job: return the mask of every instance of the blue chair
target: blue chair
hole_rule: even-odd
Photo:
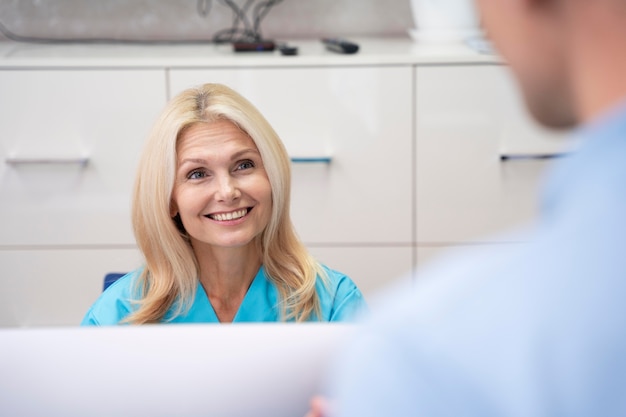
[[[112,284],[120,278],[127,274],[125,273],[109,273],[105,275],[103,287],[103,291],[105,290]]]

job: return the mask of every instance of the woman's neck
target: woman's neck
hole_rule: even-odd
[[[231,322],[261,266],[261,259],[260,252],[255,245],[251,244],[238,248],[226,248],[204,247],[194,248],[200,270],[199,279],[217,315],[221,322]]]

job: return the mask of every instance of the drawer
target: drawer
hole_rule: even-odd
[[[545,170],[551,161],[550,157],[566,152],[573,145],[558,134],[541,129],[528,116],[506,67],[495,65],[479,66],[419,67],[416,73],[416,200],[416,235],[418,244],[440,243],[502,242],[501,232],[532,222],[536,218],[538,198]]]
[[[0,124],[0,238],[0,245],[109,244],[133,244],[129,207],[138,156],[147,133],[166,101],[164,70],[0,70],[0,90],[4,96],[12,99],[1,101],[2,120]]]
[[[411,91],[412,69],[408,66],[395,67],[248,69],[170,70],[170,95],[174,95],[188,87],[208,82],[223,83],[236,90],[255,104],[277,131],[293,158],[330,158],[330,163],[293,162],[292,217],[301,238],[308,243],[410,243],[412,238],[412,96]]]
[[[481,265],[490,260],[497,259],[507,254],[512,250],[522,249],[524,242],[517,242],[515,243],[490,243],[445,245],[419,246],[416,249],[416,255],[417,267],[415,273],[415,280],[423,278],[431,266],[435,264],[439,267],[448,265],[452,262],[459,262],[462,256],[464,263],[469,259]],[[445,279],[440,272],[436,277]],[[469,275],[467,279],[473,279]],[[477,260],[482,258],[482,262]]]
[[[310,252],[322,263],[349,276],[361,290],[367,300],[373,300],[380,293],[385,291],[390,287],[398,285],[411,285],[411,278],[413,259],[411,247],[384,247],[368,246],[366,247],[309,247]]]
[[[142,259],[138,250],[130,248],[125,249],[19,250],[0,250],[0,319],[0,326],[30,327],[37,326],[69,326],[78,325],[89,308],[103,290],[104,276],[110,272],[123,272],[133,270],[141,265]]]

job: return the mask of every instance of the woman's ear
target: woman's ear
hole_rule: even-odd
[[[170,204],[170,217],[174,218],[174,217],[178,216],[178,209],[176,203],[172,201]]]

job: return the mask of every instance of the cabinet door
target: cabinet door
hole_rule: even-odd
[[[0,245],[37,245],[130,244],[134,242],[130,222],[130,199],[138,155],[148,131],[166,100],[164,70],[0,70],[0,111],[2,115],[0,128]]]
[[[123,249],[15,250],[0,250],[0,264],[2,268],[2,279],[0,279],[0,327],[67,326],[78,325],[91,305],[103,290],[104,275],[111,272],[128,272],[140,266],[141,258],[138,249]]]
[[[498,236],[501,231],[532,221],[536,214],[539,185],[550,156],[559,155],[573,145],[556,133],[541,129],[528,116],[515,85],[506,67],[496,65],[474,66],[421,67],[416,70],[416,156],[417,236],[418,244],[499,241],[506,238]]]
[[[398,67],[247,69],[189,70],[170,70],[170,94],[174,95],[185,88],[207,82],[223,83],[236,90],[255,104],[277,131],[293,158],[303,158],[293,163],[292,200],[292,217],[299,233],[306,243],[343,243],[360,242],[409,243],[412,238],[412,161],[411,148],[412,126],[412,68]],[[320,158],[330,159],[330,163],[308,162]]]
[[[515,251],[523,248],[524,242],[519,242],[507,243],[498,242],[494,243],[442,245],[434,246],[421,246],[416,248],[416,255],[417,267],[414,274],[417,281],[424,278],[429,273],[431,268],[446,266],[457,264],[460,262],[475,261],[479,259],[497,259],[503,256],[509,256],[511,251]],[[442,278],[442,274],[438,272],[435,278]],[[468,276],[467,279],[473,279],[477,277]]]
[[[349,276],[359,288],[367,300],[372,299],[391,287],[401,285],[411,286],[412,280],[412,247],[308,247],[312,254],[322,263]]]

